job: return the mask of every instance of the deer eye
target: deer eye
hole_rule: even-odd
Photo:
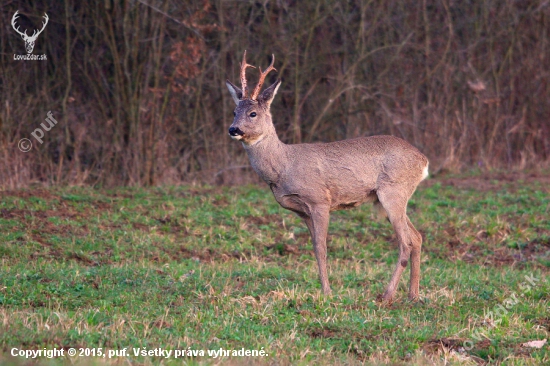
[[[236,116],[236,112],[235,111],[233,112],[234,116]]]
[[[253,112],[248,116],[252,117],[256,117],[257,116],[256,112]]]

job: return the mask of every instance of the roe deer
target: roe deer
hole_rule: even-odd
[[[383,214],[384,210],[396,233],[399,245],[399,259],[390,282],[381,299],[391,303],[401,275],[411,257],[409,299],[414,300],[419,296],[420,263],[422,238],[407,216],[406,211],[408,201],[418,185],[428,174],[428,159],[414,147],[402,139],[392,136],[371,136],[327,143],[308,143],[288,145],[280,141],[276,133],[270,112],[270,106],[281,83],[280,79],[260,93],[266,75],[274,69],[274,55],[270,67],[260,74],[259,82],[249,97],[245,73],[246,67],[254,67],[246,63],[245,50],[240,71],[242,90],[227,80],[226,84],[237,106],[234,112],[234,120],[228,131],[231,138],[242,142],[253,168],[270,187],[275,198],[281,206],[296,213],[303,218],[311,234],[323,293],[327,295],[331,293],[327,272],[326,261],[327,251],[326,242],[330,211],[351,208],[368,201],[375,203]]]

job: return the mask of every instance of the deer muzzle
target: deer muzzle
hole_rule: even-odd
[[[244,134],[245,133],[238,128],[234,127],[230,127],[229,130],[229,134],[233,140],[234,139],[240,140]]]

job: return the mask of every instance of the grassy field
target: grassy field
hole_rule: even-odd
[[[424,237],[420,302],[407,301],[408,269],[393,304],[385,307],[375,299],[385,288],[397,259],[397,243],[389,222],[377,220],[370,206],[332,213],[329,238],[329,274],[334,295],[322,297],[309,232],[297,216],[279,207],[268,188],[252,186],[233,188],[198,187],[93,189],[89,188],[61,188],[3,191],[0,197],[0,363],[29,363],[29,359],[10,356],[14,348],[22,350],[95,348],[96,355],[71,357],[72,361],[88,363],[117,362],[171,363],[278,364],[536,364],[550,364],[549,343],[540,348],[522,347],[523,343],[550,338],[550,220],[550,175],[447,176],[423,182],[409,204],[409,216]],[[244,350],[263,354],[247,357],[237,355],[209,356],[207,350]],[[170,358],[134,356],[134,350],[173,350]],[[68,358],[37,359],[49,363],[68,362]],[[107,351],[119,350],[119,355],[109,359]],[[176,350],[184,351],[183,358],[174,359]]]

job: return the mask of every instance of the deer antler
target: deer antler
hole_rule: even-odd
[[[41,30],[40,31],[34,30],[32,36],[28,36],[25,29],[25,32],[23,32],[19,31],[19,26],[16,26],[16,21],[19,15],[18,16],[18,11],[16,11],[12,18],[11,24],[14,30],[24,38],[24,39],[29,40],[33,40],[37,38],[39,34],[43,31],[48,23],[49,19],[48,15],[45,12],[44,19],[45,17],[45,22],[43,22],[43,25]]]
[[[250,67],[255,68],[255,67],[251,65],[246,63],[246,50],[245,50],[243,55],[243,59],[241,65],[241,70],[240,74],[241,78],[242,90],[243,96],[242,94],[242,99],[246,99],[247,97],[247,82],[245,72],[246,68]]]
[[[251,99],[254,100],[256,99],[260,92],[265,79],[265,78],[269,72],[274,71],[278,71],[273,67],[275,58],[273,54],[272,53],[272,59],[271,63],[268,68],[264,71],[262,72],[261,68],[259,68],[261,74],[258,83],[253,92]]]
[[[18,25],[16,29],[16,21],[19,15],[18,16],[18,11],[16,11],[12,18],[11,24],[14,30],[23,37],[28,37],[26,33],[26,29],[24,33],[20,31],[19,32],[19,27]]]
[[[45,12],[44,19],[45,17],[45,22],[43,22],[43,25],[41,30],[37,32],[35,29],[32,36],[30,37],[32,38],[36,38],[45,28],[48,23],[49,19],[48,15]]]

